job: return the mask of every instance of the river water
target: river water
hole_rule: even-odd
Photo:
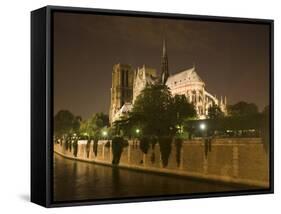
[[[195,179],[170,176],[131,170],[114,168],[107,166],[78,161],[67,159],[54,153],[54,201],[56,202],[82,200],[109,199],[128,197],[153,196],[158,196],[182,194],[195,193],[205,193],[227,191],[235,191],[248,189],[251,187],[239,186],[234,186],[203,181]]]

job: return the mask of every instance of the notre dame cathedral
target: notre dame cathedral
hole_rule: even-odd
[[[209,107],[217,104],[226,115],[226,97],[218,99],[217,97],[212,95],[206,91],[205,84],[197,73],[195,67],[190,68],[170,75],[168,67],[168,58],[166,42],[164,38],[163,43],[161,65],[161,75],[158,77],[156,69],[148,67],[144,65],[135,69],[127,64],[116,64],[113,66],[112,77],[111,98],[111,102],[109,114],[110,123],[111,123],[117,120],[122,116],[126,115],[132,108],[137,97],[146,86],[150,84],[155,84],[159,82],[168,86],[172,95],[184,95],[187,97],[188,101],[193,103],[197,112],[198,119],[205,119],[208,114]]]

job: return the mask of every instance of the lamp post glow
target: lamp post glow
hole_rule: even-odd
[[[177,125],[176,128],[177,128],[177,132],[180,134],[183,134],[183,126],[179,125]]]
[[[140,129],[136,129],[136,133],[139,134],[140,133]]]
[[[107,132],[105,131],[103,131],[102,134],[105,138],[107,136]]]
[[[201,123],[199,127],[200,127],[201,130],[205,130],[206,128],[206,124],[205,123]]]

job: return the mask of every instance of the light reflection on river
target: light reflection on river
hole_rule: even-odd
[[[113,198],[129,197],[152,196],[170,195],[203,192],[215,192],[249,189],[249,187],[228,186],[223,184],[218,184],[205,182],[188,178],[183,178],[153,174],[123,169],[114,168],[106,166],[72,160],[67,159],[56,154],[54,154],[54,201],[66,201]]]

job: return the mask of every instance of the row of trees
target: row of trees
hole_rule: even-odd
[[[256,104],[252,103],[248,103],[243,101],[241,101],[237,103],[232,105],[228,105],[227,108],[228,116],[231,117],[245,117],[254,115],[259,114],[258,108]],[[214,105],[208,109],[208,119],[214,119],[221,118],[225,116],[218,105]],[[267,107],[263,110],[265,111],[268,107]]]
[[[75,133],[81,136],[91,137],[97,139],[104,137],[102,133],[106,133],[108,137],[121,134],[129,137],[148,136],[173,136],[184,132],[183,127],[187,122],[196,120],[196,112],[193,104],[188,102],[187,98],[183,95],[172,96],[169,89],[166,85],[156,84],[158,85],[148,85],[137,98],[131,112],[127,115],[114,123],[110,129],[108,115],[101,113],[97,113],[88,119],[82,121],[82,117],[73,115],[70,111],[62,110],[55,115],[54,122],[54,128],[55,136],[60,137],[64,135],[70,135]],[[235,104],[228,106],[228,110],[227,121],[231,121],[239,126],[239,121],[243,121],[244,124],[240,124],[242,129],[247,122],[254,121],[262,115],[268,116],[269,112],[268,106],[262,113],[259,113],[256,105],[252,103],[239,102]],[[220,121],[226,117],[218,106],[214,105],[208,109],[208,119],[214,121]]]
[[[207,120],[207,122],[211,123],[211,128],[217,130],[253,130],[261,131],[264,127],[264,123],[269,131],[269,123],[265,121],[269,121],[269,106],[265,107],[262,112],[258,112],[258,107],[253,103],[249,103],[241,101],[233,105],[229,105],[227,109],[228,113],[226,116],[220,110],[218,106],[214,106],[209,109],[209,114]]]
[[[97,113],[88,119],[82,121],[82,118],[79,116],[75,116],[74,114],[67,110],[61,110],[55,115],[54,120],[54,133],[57,138],[62,138],[70,135],[70,136],[75,134],[81,137],[82,138],[83,137],[89,139],[89,138],[98,139],[101,137],[103,132],[107,131],[107,127],[109,126],[109,120],[108,115],[107,115],[103,113]]]
[[[99,112],[88,119],[82,121],[81,117],[75,116],[70,112],[66,110],[59,111],[55,116],[54,121],[54,128],[55,136],[59,138],[75,134],[88,140],[88,144],[93,138],[94,142],[94,150],[97,151],[97,143],[98,139],[105,138],[113,140],[113,164],[118,164],[122,153],[122,149],[126,144],[123,137],[130,138],[138,138],[140,141],[140,149],[146,154],[151,144],[153,149],[155,144],[159,143],[163,166],[167,165],[173,139],[175,139],[175,144],[178,155],[177,159],[179,159],[181,144],[182,146],[182,138],[186,136],[185,133],[194,133],[194,129],[198,128],[196,111],[194,105],[188,101],[185,95],[178,95],[172,96],[170,91],[167,85],[157,84],[155,85],[148,85],[137,98],[134,104],[132,111],[117,121],[110,127],[108,115]],[[236,104],[228,106],[228,113],[227,118],[216,104],[208,109],[208,120],[204,121],[208,124],[208,129],[213,131],[217,130],[236,129],[240,129],[255,128],[265,132],[264,136],[268,133],[269,111],[267,107],[264,112],[259,113],[256,105],[252,103],[239,102]]]

